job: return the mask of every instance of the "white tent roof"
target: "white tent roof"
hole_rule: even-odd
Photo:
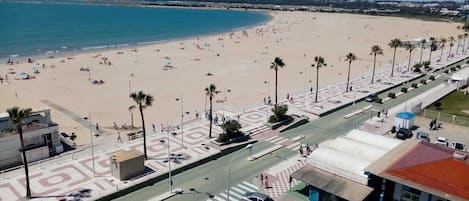
[[[358,141],[371,145],[377,146],[385,149],[390,150],[394,148],[400,144],[402,142],[399,140],[390,138],[371,133],[355,129],[355,130],[350,131],[345,137]]]
[[[318,149],[314,150],[312,155],[308,158],[307,162],[313,166],[336,175],[367,185],[367,176],[365,175],[363,170],[373,162],[381,157],[390,150],[399,145],[402,141],[379,135],[357,130],[352,130],[346,136],[339,137],[324,144],[321,144]]]

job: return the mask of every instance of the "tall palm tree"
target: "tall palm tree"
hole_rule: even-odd
[[[450,48],[448,56],[448,58],[452,56],[451,55],[452,47],[454,46],[454,42],[455,40],[453,36],[451,36],[450,38],[449,36],[449,41],[450,43],[449,44]]]
[[[375,83],[374,82],[374,79],[376,63],[376,56],[379,55],[383,55],[383,51],[381,47],[377,45],[373,45],[371,48],[371,53],[369,54],[374,56],[373,65],[373,69],[372,73],[371,84]]]
[[[315,67],[316,67],[316,87],[315,102],[317,102],[318,96],[318,85],[319,81],[318,83],[319,75],[319,68],[326,66],[328,65],[325,62],[324,58],[320,56],[316,56],[314,60],[315,60],[316,64],[313,64],[310,66]]]
[[[209,98],[209,104],[210,102],[209,109],[209,119],[210,123],[209,130],[209,138],[211,138],[212,130],[212,122],[213,124],[212,117],[212,108],[213,98],[216,97],[214,96],[220,92],[216,90],[216,86],[214,84],[210,84],[209,86],[205,88],[206,96],[210,97]]]
[[[15,106],[15,107],[6,110],[9,116],[9,119],[12,124],[15,128],[14,128],[19,135],[20,138],[21,148],[23,159],[25,173],[26,181],[26,196],[29,200],[31,198],[31,194],[29,177],[28,162],[26,157],[24,140],[23,135],[23,128],[22,128],[25,123],[25,121],[30,115],[32,111],[31,108],[21,109]]]
[[[440,57],[440,61],[441,61],[443,54],[445,45],[447,41],[447,39],[445,38],[441,38],[440,41],[441,53]]]
[[[465,51],[466,40],[469,35],[468,33],[464,33],[464,39],[462,48],[462,52],[466,52]]]
[[[278,95],[277,91],[278,87],[278,69],[281,68],[282,68],[286,65],[280,57],[275,57],[274,62],[271,63],[270,69],[276,70],[275,71],[275,103],[274,107],[276,108],[277,107],[278,99]]]
[[[351,63],[357,59],[356,55],[355,55],[352,53],[348,53],[346,56],[345,62],[346,61],[348,61],[349,64],[348,71],[347,81],[346,92],[350,91],[349,90],[349,85],[350,75],[351,67]]]
[[[409,51],[409,56],[408,67],[407,71],[411,70],[410,69],[411,63],[411,59],[412,53],[415,49],[415,46],[414,45],[410,43],[407,43],[404,45],[407,51]]]
[[[146,131],[144,117],[143,110],[148,107],[151,106],[154,100],[154,99],[151,95],[147,94],[146,94],[142,91],[138,91],[140,92],[134,92],[129,95],[129,96],[135,103],[134,107],[138,108],[140,112],[142,124],[143,134],[143,138],[144,144],[143,142],[144,148],[144,152],[145,160],[147,160],[148,159],[146,145]]]
[[[422,39],[420,42],[421,46],[421,50],[420,59],[419,63],[422,64],[423,49],[424,50],[425,49],[425,45],[427,41],[426,39]]]
[[[400,40],[396,38],[397,39],[392,39],[390,43],[388,45],[392,48],[394,48],[393,60],[392,64],[391,77],[393,77],[394,68],[395,62],[396,51],[398,47],[400,47],[402,43],[401,40]]]
[[[457,41],[456,54],[458,54],[459,49],[461,40],[463,39],[464,35],[458,35],[457,37]]]
[[[436,42],[435,38],[434,37],[430,37],[429,42],[430,40],[430,46],[429,50],[430,48],[429,57],[429,63],[431,63],[432,53],[434,51],[437,49]]]

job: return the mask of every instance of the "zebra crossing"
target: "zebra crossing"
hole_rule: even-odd
[[[292,139],[280,136],[274,136],[264,140],[266,141],[275,144],[289,144],[285,142],[291,142],[292,140]],[[298,148],[302,145],[301,144],[300,142],[294,142],[285,147],[287,148],[296,151],[300,149]]]
[[[260,188],[253,184],[246,181],[244,181],[240,183],[235,185],[232,185],[229,192],[229,200],[232,201],[243,201],[243,195],[248,192],[259,192]],[[228,200],[228,190],[226,190],[211,198],[206,201],[224,201]]]

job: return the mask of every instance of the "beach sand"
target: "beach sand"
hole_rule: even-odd
[[[14,75],[9,74],[9,84],[0,84],[0,112],[16,105],[22,107],[44,107],[40,100],[48,100],[82,117],[90,113],[95,121],[99,122],[101,127],[112,128],[114,123],[131,125],[128,107],[134,103],[128,98],[130,85],[131,91],[141,90],[155,97],[154,105],[145,110],[146,124],[150,129],[152,124],[177,124],[180,120],[181,106],[175,99],[183,95],[184,111],[191,113],[185,119],[193,119],[197,109],[202,117],[205,106],[205,87],[213,82],[222,93],[216,95],[215,100],[227,98],[224,106],[226,110],[237,112],[263,103],[263,96],[274,96],[274,71],[269,69],[271,63],[276,56],[280,56],[287,66],[279,70],[279,99],[284,99],[287,93],[296,94],[305,92],[305,69],[306,71],[306,91],[315,83],[315,71],[311,66],[315,56],[323,56],[328,66],[320,70],[320,87],[346,81],[348,63],[344,61],[344,56],[349,52],[355,53],[359,59],[352,64],[352,78],[371,73],[373,59],[370,55],[370,46],[377,44],[384,48],[384,56],[378,56],[377,68],[386,63],[390,63],[392,58],[392,49],[387,45],[392,38],[409,39],[432,36],[436,38],[454,36],[463,32],[456,29],[457,23],[423,21],[414,19],[344,14],[297,12],[271,12],[272,20],[264,25],[236,32],[150,45],[117,50],[104,50],[100,52],[84,53],[54,58],[38,59],[33,63],[40,63],[40,72],[34,80],[13,80]],[[61,131],[78,133],[78,143],[87,143],[88,132],[67,114],[52,109],[52,119],[60,125]],[[20,64],[10,65],[0,64],[0,74],[3,78],[11,67],[16,73],[23,72],[32,73],[31,64],[23,60]],[[400,48],[396,57],[399,64],[408,64],[408,51]],[[140,125],[140,118],[138,112],[134,112],[135,125]],[[93,84],[88,79],[89,75],[94,80],[103,80],[104,84]],[[414,60],[418,61],[421,52],[417,48],[413,55]],[[214,102],[214,110],[220,110],[222,105]],[[89,68],[91,73],[80,71],[81,66]],[[103,56],[113,65],[104,64]],[[428,49],[423,54],[424,59],[428,58]],[[41,68],[42,63],[46,65],[45,69]],[[214,76],[206,76],[208,72]]]

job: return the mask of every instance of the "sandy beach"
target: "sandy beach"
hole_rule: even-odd
[[[352,78],[371,73],[373,56],[369,55],[371,45],[380,45],[384,51],[384,56],[378,56],[377,71],[386,63],[392,62],[392,49],[387,45],[392,38],[399,38],[403,40],[424,37],[443,37],[456,36],[462,32],[456,29],[457,23],[424,21],[413,19],[344,14],[297,12],[271,12],[272,20],[264,25],[235,32],[118,50],[105,50],[101,52],[85,53],[54,58],[36,59],[33,64],[23,61],[15,65],[0,64],[0,74],[3,78],[8,72],[13,71],[17,74],[8,74],[8,84],[0,84],[0,110],[4,111],[13,106],[40,108],[45,106],[41,101],[46,100],[56,104],[81,117],[91,113],[93,120],[99,122],[101,127],[112,129],[113,123],[130,125],[130,116],[128,108],[133,102],[128,96],[130,92],[141,90],[154,96],[155,100],[154,105],[145,111],[147,125],[150,129],[152,124],[175,124],[179,122],[181,106],[175,99],[182,96],[184,101],[184,112],[190,112],[186,119],[193,119],[197,110],[202,116],[205,105],[204,88],[213,82],[222,93],[218,94],[215,99],[226,99],[224,106],[229,111],[240,111],[263,103],[263,97],[274,96],[274,71],[269,69],[271,63],[276,56],[280,56],[286,64],[285,68],[279,70],[279,98],[284,99],[287,93],[294,94],[302,93],[315,84],[315,71],[311,66],[315,56],[323,56],[329,66],[320,70],[320,87],[346,81],[348,63],[343,60],[348,51],[355,53],[359,59],[352,64]],[[70,117],[69,113],[52,109],[53,120],[60,125],[61,131],[78,133],[78,143],[86,143],[88,135],[86,129]],[[404,49],[398,49],[397,63],[408,64],[408,52]],[[15,80],[21,71],[35,76],[34,80]],[[414,61],[418,61],[421,52],[417,48],[413,55]],[[140,125],[139,114],[134,112],[135,125]],[[39,66],[39,74],[32,73],[31,66]],[[222,104],[214,103],[214,110],[221,110]],[[92,84],[94,80],[102,80],[104,84]],[[428,49],[423,54],[424,59],[428,58]],[[86,67],[89,71],[79,70]]]

